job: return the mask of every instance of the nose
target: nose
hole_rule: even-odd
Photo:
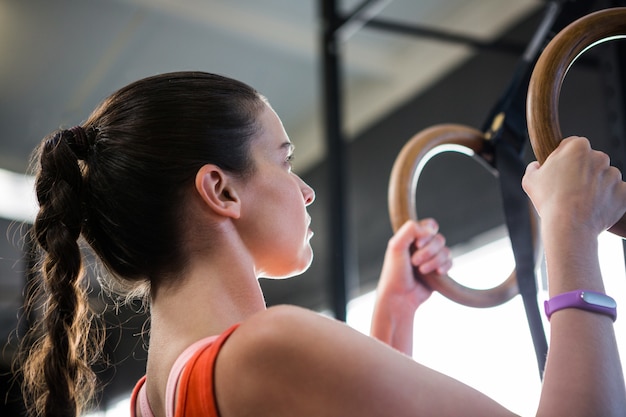
[[[315,198],[315,191],[305,182],[301,179],[300,180],[302,185],[301,188],[303,196],[305,201],[305,205],[308,206],[314,202]]]

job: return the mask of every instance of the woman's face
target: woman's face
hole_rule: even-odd
[[[266,106],[260,117],[261,130],[251,143],[251,152],[255,170],[242,187],[242,205],[241,216],[237,221],[239,230],[243,240],[254,259],[257,277],[279,278],[296,275],[305,271],[312,261],[313,253],[309,241],[313,234],[309,227],[311,219],[305,208],[314,201],[315,193],[299,176],[292,172],[291,162],[293,147],[279,118],[270,106]]]

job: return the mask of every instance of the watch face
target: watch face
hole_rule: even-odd
[[[617,308],[615,300],[609,297],[591,292],[583,292],[581,295],[582,300],[590,304],[610,308]]]

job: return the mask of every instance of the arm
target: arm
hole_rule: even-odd
[[[431,296],[432,291],[415,278],[413,268],[418,267],[420,272],[424,274],[437,270],[441,274],[447,273],[452,263],[449,250],[445,245],[445,240],[442,235],[438,234],[438,225],[433,219],[426,219],[419,222],[409,221],[405,223],[389,241],[377,290],[377,297],[372,318],[371,335],[409,356],[412,356],[413,328],[413,321],[416,309]]]
[[[626,206],[626,187],[618,170],[609,166],[608,156],[591,150],[587,141],[581,138],[571,138],[565,140],[540,168],[537,162],[529,165],[523,184],[541,216],[543,237],[548,273],[550,297],[579,288],[604,292],[598,259],[597,236],[616,222],[622,215]],[[626,408],[625,387],[611,319],[607,316],[574,309],[565,309],[555,313],[551,320],[550,345],[538,415],[599,416],[624,415]]]

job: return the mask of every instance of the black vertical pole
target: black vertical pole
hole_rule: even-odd
[[[607,69],[612,76],[613,90],[608,93],[610,106],[608,114],[609,118],[611,137],[611,146],[615,148],[620,153],[614,153],[615,157],[619,161],[616,165],[622,172],[623,178],[626,173],[626,80],[626,47],[621,40],[612,46],[612,66]],[[622,240],[623,251],[626,259],[626,239]]]
[[[607,102],[607,117],[609,125],[609,146],[607,151],[611,156],[611,163],[622,171],[623,178],[626,174],[626,63],[626,47],[622,40],[610,43],[608,55],[601,60],[602,75],[605,82],[605,94]],[[626,1],[622,0],[612,0],[604,4],[600,3],[601,7],[621,7],[626,6]],[[626,238],[622,242],[624,255],[626,259]]]
[[[323,95],[323,105],[328,173],[329,189],[328,200],[329,226],[330,283],[332,310],[337,319],[345,321],[347,315],[348,287],[348,257],[346,191],[346,144],[342,134],[341,105],[342,101],[340,75],[339,42],[336,36],[336,30],[339,26],[339,19],[335,0],[321,0],[322,23],[323,21],[322,34]]]

